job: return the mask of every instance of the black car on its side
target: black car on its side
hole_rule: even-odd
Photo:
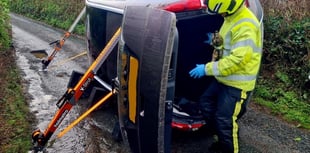
[[[206,7],[203,2],[205,0],[86,0],[86,9],[87,39],[89,62],[93,62],[112,37],[117,29],[121,28],[122,32],[120,40],[109,56],[104,62],[97,75],[108,84],[113,84],[113,80],[118,80],[119,86],[119,91],[116,102],[118,107],[118,124],[117,128],[121,131],[123,140],[128,143],[132,152],[139,153],[148,153],[171,152],[171,133],[172,129],[180,130],[185,132],[199,130],[201,127],[209,125],[204,120],[193,112],[187,111],[179,105],[182,104],[195,104],[199,97],[210,82],[213,77],[206,77],[202,79],[192,79],[188,72],[198,63],[205,63],[211,60],[213,47],[204,42],[208,39],[207,33],[218,31],[223,21],[222,17],[218,15],[208,15],[205,11]],[[260,22],[262,22],[263,14],[259,0],[246,0],[246,4],[257,16]]]

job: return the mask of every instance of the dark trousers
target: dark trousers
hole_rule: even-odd
[[[239,128],[237,122],[237,121],[245,112],[247,103],[248,103],[251,92],[246,92],[236,88],[224,85],[220,83],[214,79],[214,80],[203,94],[200,99],[199,104],[204,117],[206,118],[207,124],[214,128],[219,139],[219,144],[222,152],[227,153],[235,153],[239,152],[238,132]]]

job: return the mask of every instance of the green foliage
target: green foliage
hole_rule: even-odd
[[[281,17],[265,17],[265,24],[264,57],[263,64],[268,66],[272,65],[279,71],[283,74],[285,73],[287,76],[286,81],[294,82],[293,86],[300,89],[304,90],[304,84],[308,77],[310,70],[309,71],[310,65],[310,23],[309,25],[310,18],[307,18],[300,21],[292,21],[292,23],[288,23],[286,20]]]
[[[292,85],[291,82],[290,77],[285,73],[283,73],[279,71],[278,70],[275,74],[276,78],[281,82],[285,84],[287,86],[291,86]]]
[[[63,29],[68,30],[71,25],[84,6],[84,0],[65,0],[67,1],[59,0],[43,0],[45,1],[37,0],[11,0],[10,7],[12,11],[16,13],[25,15],[26,16],[36,20],[41,21],[55,27]],[[83,24],[82,19],[78,24],[76,28],[73,32],[74,33],[82,35],[85,33],[84,22]]]
[[[261,0],[263,5],[265,14],[264,21],[264,47],[263,68],[268,71],[273,72],[271,71],[281,72],[281,75],[287,75],[286,81],[290,82],[291,87],[295,88],[300,95],[304,95],[309,93],[309,88],[305,85],[308,80],[309,82],[308,76],[310,72],[310,17],[308,1],[306,0],[293,0],[282,2],[274,0]]]
[[[310,129],[310,102],[309,98],[310,90],[310,81],[308,77],[310,73],[310,15],[307,6],[307,0],[293,0],[282,2],[284,3],[274,0],[261,0],[263,5],[265,14],[264,19],[264,50],[262,66],[262,70],[259,78],[257,84],[254,97],[255,102],[271,109],[274,114],[280,115],[286,120],[291,121],[300,125],[299,127]]]
[[[299,127],[310,129],[310,104],[305,102],[300,96],[296,94],[296,92],[284,87],[287,85],[283,84],[278,84],[275,86],[274,82],[271,82],[263,84],[264,83],[260,82],[264,80],[260,80],[255,91],[254,97],[254,101],[259,104],[265,106],[266,106],[271,109],[272,113],[276,115],[280,115],[284,118],[289,121],[296,122],[299,124]]]
[[[273,114],[282,116],[285,119],[289,121],[296,122],[303,128],[310,129],[310,105],[309,101],[306,96],[300,96],[300,95],[296,88],[294,88],[294,83],[291,79],[289,75],[278,70],[273,76],[263,77],[258,80],[253,100],[257,103],[264,106],[270,108]]]
[[[8,49],[8,51],[0,53],[0,57],[1,61],[10,64],[1,66],[0,80],[7,80],[2,82],[1,81],[0,92],[1,97],[0,104],[0,121],[1,125],[0,132],[3,134],[0,137],[0,152],[11,153],[24,152],[28,151],[31,145],[31,141],[29,138],[29,133],[31,133],[31,122],[33,122],[31,118],[27,104],[23,94],[23,89],[21,86],[21,79],[17,67],[14,63],[14,53],[12,49]]]
[[[9,25],[9,14],[8,16],[9,11],[8,0],[1,0],[0,3],[0,50],[4,50],[8,48],[10,43],[9,30],[10,29]]]

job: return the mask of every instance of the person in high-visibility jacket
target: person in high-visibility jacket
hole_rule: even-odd
[[[223,44],[219,48],[217,45],[216,49],[222,51],[221,56],[216,60],[211,61],[205,64],[197,64],[189,73],[191,77],[197,79],[206,76],[214,76],[214,80],[202,95],[199,100],[201,112],[209,124],[214,123],[215,130],[218,137],[217,148],[215,148],[218,152],[229,153],[235,153],[239,152],[238,131],[239,130],[237,120],[244,114],[249,97],[255,86],[256,80],[260,67],[262,52],[262,32],[260,23],[256,17],[244,4],[244,0],[206,0],[207,10],[208,14],[221,14],[224,18],[224,22],[218,34],[222,37]],[[214,148],[215,145],[210,148]]]

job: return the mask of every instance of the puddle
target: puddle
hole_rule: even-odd
[[[49,48],[48,43],[24,31],[18,27],[12,25],[13,35],[13,40],[14,46],[16,50],[17,64],[20,69],[21,69],[26,88],[31,98],[29,105],[31,112],[33,112],[36,117],[38,125],[34,125],[43,132],[47,127],[49,123],[58,109],[56,106],[56,103],[63,93],[65,93],[67,83],[69,79],[69,70],[59,69],[52,71],[45,72],[39,71],[41,68],[41,61],[36,57],[34,57],[30,50],[32,48]],[[84,123],[77,126],[72,129],[65,135],[60,139],[56,139],[52,146],[47,147],[47,151],[50,153],[71,153],[84,152],[85,145],[86,145],[85,141],[88,135],[87,131],[87,123]],[[79,107],[73,107],[62,123],[59,128],[52,137],[51,140],[55,139],[56,135],[64,128],[72,122],[77,117],[80,112]],[[39,57],[42,57],[46,55],[45,53],[41,54],[42,53],[39,49],[35,54],[40,53]],[[81,69],[79,66],[69,65],[73,67],[71,68]],[[29,137],[32,135],[29,133]]]
[[[34,50],[29,52],[35,57],[39,59],[42,59],[47,57],[48,55],[46,51],[44,50]]]

